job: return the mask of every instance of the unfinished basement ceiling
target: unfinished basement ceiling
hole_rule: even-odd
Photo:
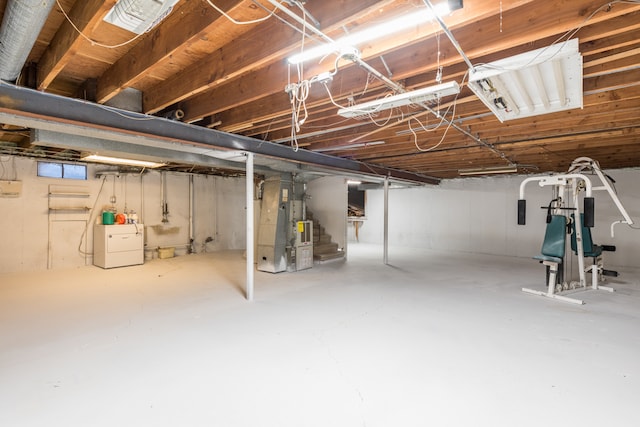
[[[161,116],[179,109],[185,113],[181,120],[199,127],[220,130],[288,146],[438,178],[457,178],[460,170],[516,166],[521,174],[565,170],[573,159],[584,155],[598,160],[603,168],[640,167],[640,3],[631,1],[465,0],[462,8],[441,17],[460,47],[461,55],[439,24],[432,20],[356,46],[368,68],[343,57],[332,79],[313,83],[314,77],[335,70],[335,54],[304,63],[301,76],[285,59],[302,50],[302,25],[292,16],[307,11],[307,22],[317,21],[319,30],[334,39],[428,7],[425,1],[411,0],[358,1],[314,0],[281,3],[286,12],[267,0],[178,0],[168,16],[148,32],[139,35],[104,21],[116,0],[55,1],[16,84],[55,94],[109,104],[131,89],[141,93],[141,112]],[[490,63],[569,39],[578,39],[582,63],[583,107],[501,122],[467,86],[468,65],[463,55],[474,65]],[[413,104],[379,112],[374,116],[345,118],[337,114],[339,107],[362,103],[393,94],[389,81],[410,91],[452,81],[459,83],[461,92],[424,104]],[[24,153],[48,148],[31,145],[29,129],[5,124],[0,133],[3,148],[14,147]],[[285,86],[311,80],[297,95],[309,95],[298,106],[298,121],[306,117],[292,141],[292,104]],[[307,29],[304,49],[323,43]],[[237,21],[265,20],[239,26],[213,8],[212,4]],[[171,167],[188,168],[188,161],[177,157]],[[4,14],[13,0],[0,0],[0,13]],[[30,28],[29,23],[12,22],[13,26]],[[442,114],[446,120],[442,124],[433,112]],[[373,70],[389,82],[374,77]]]

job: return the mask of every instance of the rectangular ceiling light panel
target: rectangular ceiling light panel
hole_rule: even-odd
[[[454,81],[403,93],[348,107],[339,109],[338,113],[340,116],[348,118],[357,117],[407,105],[424,102],[429,102],[445,96],[459,94],[460,88],[457,82]]]
[[[82,157],[83,160],[87,161],[110,164],[113,165],[123,165],[140,167],[149,168],[155,168],[160,167],[165,165],[165,163],[160,163],[151,161],[134,159],[122,158],[92,154]]]
[[[103,20],[122,28],[135,33],[140,34],[149,30],[154,27],[170,13],[178,0],[119,0],[107,14]]]
[[[582,66],[582,57],[578,49],[578,38],[572,40],[475,67],[470,72],[469,87],[497,117],[501,121],[522,118],[583,107]]]

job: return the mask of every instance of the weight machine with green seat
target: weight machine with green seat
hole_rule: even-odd
[[[618,273],[603,269],[602,258],[602,251],[615,250],[614,246],[599,246],[593,244],[590,228],[594,226],[595,203],[592,195],[593,191],[606,191],[624,218],[611,224],[611,234],[614,238],[614,226],[618,224],[632,225],[633,222],[622,205],[610,182],[611,178],[602,172],[597,161],[582,156],[574,161],[566,174],[527,178],[520,184],[520,196],[518,202],[518,225],[526,224],[526,201],[524,197],[526,184],[537,182],[540,187],[552,186],[555,199],[548,205],[547,226],[540,256],[533,257],[547,266],[547,292],[525,288],[521,289],[525,292],[557,299],[570,303],[583,304],[583,301],[557,294],[570,289],[586,288],[585,272],[592,273],[591,288],[613,292],[612,288],[598,285],[603,275],[616,275]],[[580,277],[579,282],[563,282],[560,266],[564,265],[566,238],[567,232],[571,233],[571,246],[577,257]],[[593,186],[592,177],[600,178],[599,185]],[[592,264],[585,268],[585,257],[593,260]],[[582,195],[583,209],[580,213],[580,199]],[[569,210],[575,213],[566,214]],[[569,200],[570,206],[564,202]]]

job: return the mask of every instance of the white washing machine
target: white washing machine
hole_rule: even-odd
[[[96,224],[94,227],[94,247],[93,264],[103,268],[109,268],[136,265],[144,263],[144,228],[143,224],[122,224],[108,225]]]

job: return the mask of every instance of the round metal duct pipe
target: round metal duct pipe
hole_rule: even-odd
[[[28,56],[31,51],[44,24],[56,0],[9,0],[6,6],[0,32],[0,79],[13,82],[18,78]]]

